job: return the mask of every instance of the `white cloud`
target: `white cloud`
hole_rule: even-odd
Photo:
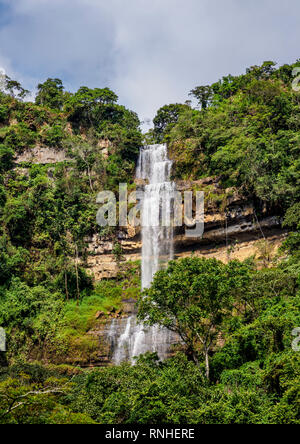
[[[141,118],[153,117],[157,109],[164,104],[186,100],[190,89],[197,85],[210,83],[227,74],[243,72],[246,67],[269,59],[284,63],[293,61],[299,57],[298,46],[300,31],[297,21],[300,11],[299,0],[253,0],[249,2],[236,0],[129,0],[20,0],[5,2],[12,9],[4,23],[0,22],[0,54],[0,64],[10,73],[15,73],[29,89],[49,76],[61,77],[68,88],[77,88],[83,84],[90,86],[109,86],[119,94],[120,101],[138,112]]]

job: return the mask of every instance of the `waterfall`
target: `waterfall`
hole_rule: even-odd
[[[148,183],[145,187],[142,205],[142,264],[141,268],[142,280],[142,289],[148,288],[151,284],[154,274],[173,258],[173,228],[171,224],[171,212],[175,186],[170,180],[172,163],[168,158],[166,144],[145,146],[141,149],[137,168],[136,177],[147,181]],[[134,315],[128,318],[124,331],[119,338],[113,356],[113,362],[117,364],[125,360],[132,360],[136,356],[149,351],[157,352],[161,359],[166,357],[171,343],[175,342],[173,333],[158,326],[146,327],[142,324],[138,324]]]
[[[170,182],[170,178],[172,163],[168,158],[166,145],[152,145],[141,149],[137,171],[137,178],[147,180],[149,184],[145,186],[144,200],[142,206],[142,289],[149,287],[152,281],[153,276],[159,268],[173,258],[173,229],[171,225],[171,205],[174,192],[174,184]]]

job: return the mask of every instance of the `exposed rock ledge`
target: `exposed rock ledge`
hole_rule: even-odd
[[[266,238],[269,242],[270,254],[275,254],[285,237],[287,232],[281,228],[281,221],[279,217],[268,213],[266,208],[261,209],[259,221],[253,203],[233,189],[224,190],[219,185],[217,178],[207,178],[196,182],[184,181],[178,181],[176,185],[178,191],[197,190],[203,190],[205,194],[204,234],[202,238],[192,238],[185,236],[185,226],[176,229],[174,240],[175,258],[183,257],[192,254],[208,257],[215,257],[225,261],[236,258],[243,259],[253,255],[259,256],[261,248],[257,241]],[[88,254],[87,264],[97,280],[116,277],[118,270],[116,258],[113,253],[113,242],[109,239],[102,239],[95,235],[88,239]],[[130,227],[119,232],[119,239],[123,252],[122,260],[131,261],[141,260],[141,240],[139,228]],[[213,193],[215,200],[211,199],[209,193]]]
[[[24,162],[30,162],[34,164],[54,164],[60,162],[68,161],[73,160],[69,157],[64,149],[60,149],[53,147],[49,147],[40,145],[36,145],[35,147],[25,149],[22,153],[17,155],[15,159],[15,163],[18,164]],[[109,150],[112,146],[110,141],[102,139],[98,141],[97,147],[104,158],[107,158],[109,154]],[[83,134],[82,138],[86,138]]]
[[[30,149],[26,150],[21,154],[20,153],[14,161],[18,164],[24,162],[30,162],[36,164],[52,164],[65,161],[70,160],[66,155],[65,150],[59,150],[52,148],[38,145]]]
[[[192,255],[209,258],[213,257],[227,263],[229,260],[236,259],[243,260],[251,256],[255,256],[260,259],[261,253],[261,245],[260,241],[265,238],[257,231],[247,235],[249,236],[237,237],[233,243],[229,245],[225,243],[200,243],[200,241],[196,243],[190,243],[190,238],[187,243],[186,240],[181,238],[175,238],[175,258],[180,258]],[[96,281],[106,278],[116,278],[119,268],[115,256],[110,252],[100,254],[95,254],[88,256],[87,263],[88,267],[94,275]],[[265,237],[268,242],[269,256],[273,257],[277,254],[278,250],[287,234],[284,230],[274,229],[265,233]],[[141,244],[135,242],[133,247],[134,253],[123,255],[123,261],[136,261],[141,259],[140,249],[137,251],[137,246]]]

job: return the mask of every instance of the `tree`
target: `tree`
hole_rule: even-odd
[[[299,251],[300,245],[300,203],[296,203],[296,204],[289,208],[286,213],[283,223],[283,226],[289,228],[293,230],[289,235],[285,241],[283,245],[284,245],[285,249],[291,253]]]
[[[153,121],[154,125],[154,133],[158,142],[162,141],[167,132],[169,132],[178,121],[180,114],[190,109],[189,105],[183,104],[179,104],[178,103],[174,104],[166,105],[159,109]]]
[[[24,415],[26,409],[31,411],[33,417],[34,417],[33,410],[40,409],[41,411],[50,407],[55,402],[50,403],[46,395],[66,395],[68,382],[63,385],[59,380],[55,381],[56,384],[52,384],[46,387],[40,388],[31,385],[25,386],[20,386],[20,381],[9,378],[5,382],[0,384],[0,398],[1,402],[0,415],[0,423],[4,423],[10,419],[14,419],[13,415],[17,410],[19,414]]]
[[[189,94],[190,96],[194,96],[198,102],[202,109],[206,109],[207,107],[211,102],[212,96],[213,96],[213,92],[211,86],[205,85],[207,86],[199,86],[194,88]]]
[[[74,96],[77,102],[86,105],[94,104],[98,103],[103,104],[112,104],[117,102],[118,96],[112,91],[108,88],[99,88],[91,89],[87,87],[83,86],[77,92]]]
[[[262,73],[263,76],[267,78],[271,76],[274,73],[276,65],[276,62],[270,61],[265,61],[262,65],[261,67]]]
[[[274,73],[275,69],[276,63],[272,61],[266,61],[260,66],[252,66],[249,68],[247,68],[246,73],[249,74],[258,80],[263,78],[267,78],[271,76]]]
[[[178,334],[186,345],[188,354],[198,366],[200,365],[199,356],[203,356],[205,361],[206,377],[210,377],[209,355],[216,343],[224,322],[232,314],[235,293],[243,289],[249,280],[249,269],[248,265],[234,261],[227,265],[215,259],[191,258],[187,258],[177,261],[171,261],[167,269],[159,271],[155,276],[151,288],[145,290],[138,303],[138,319],[149,325],[159,324]]]
[[[63,84],[61,80],[56,78],[57,79],[48,78],[45,82],[38,85],[38,93],[35,101],[37,105],[47,106],[53,109],[57,109],[61,110],[64,102],[64,88]]]
[[[6,123],[8,121],[9,115],[9,107],[7,105],[3,104],[3,106],[1,103],[0,108],[0,123]]]
[[[99,89],[99,88],[91,89],[83,85],[75,94],[70,94],[65,104],[65,109],[69,114],[69,120],[76,126],[84,125],[90,127],[98,124],[99,117],[102,118],[102,113],[107,107],[115,112],[116,110],[113,105],[117,102],[118,96],[108,88]]]
[[[14,154],[11,148],[9,148],[2,144],[0,144],[0,173],[2,173],[9,170],[13,167],[14,164],[13,163]]]
[[[9,76],[5,75],[2,84],[2,89],[14,98],[23,99],[29,94],[29,91],[23,88],[19,82],[15,80],[12,80]]]
[[[62,399],[71,391],[72,385],[72,380],[52,377],[42,383],[40,382],[31,382],[32,376],[24,373],[20,373],[14,378],[10,377],[0,382],[0,424],[64,424],[95,423],[88,416],[74,413],[66,406],[61,404]]]
[[[74,148],[74,154],[77,161],[79,171],[80,170],[86,170],[86,172],[88,176],[90,189],[91,189],[91,192],[94,192],[93,181],[91,172],[94,164],[96,160],[96,156],[97,154],[95,149],[93,146],[86,142],[79,142],[77,146],[75,147]]]

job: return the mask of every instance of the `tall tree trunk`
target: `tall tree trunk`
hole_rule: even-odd
[[[76,243],[75,245],[75,250],[76,254],[75,263],[76,277],[77,295],[77,305],[79,305],[80,292],[79,287],[79,282],[78,265],[78,247]]]
[[[69,299],[68,284],[67,274],[67,270],[65,267],[65,287],[67,302]]]
[[[196,366],[200,368],[200,363],[196,355],[197,354],[193,354],[193,360],[196,365]]]
[[[209,361],[209,357],[208,350],[206,347],[204,351],[205,355],[205,361],[206,373],[206,377],[209,382],[210,376],[210,372]]]
[[[87,162],[87,169],[89,181],[90,187],[92,192],[94,192],[93,184],[92,182],[90,168]]]

